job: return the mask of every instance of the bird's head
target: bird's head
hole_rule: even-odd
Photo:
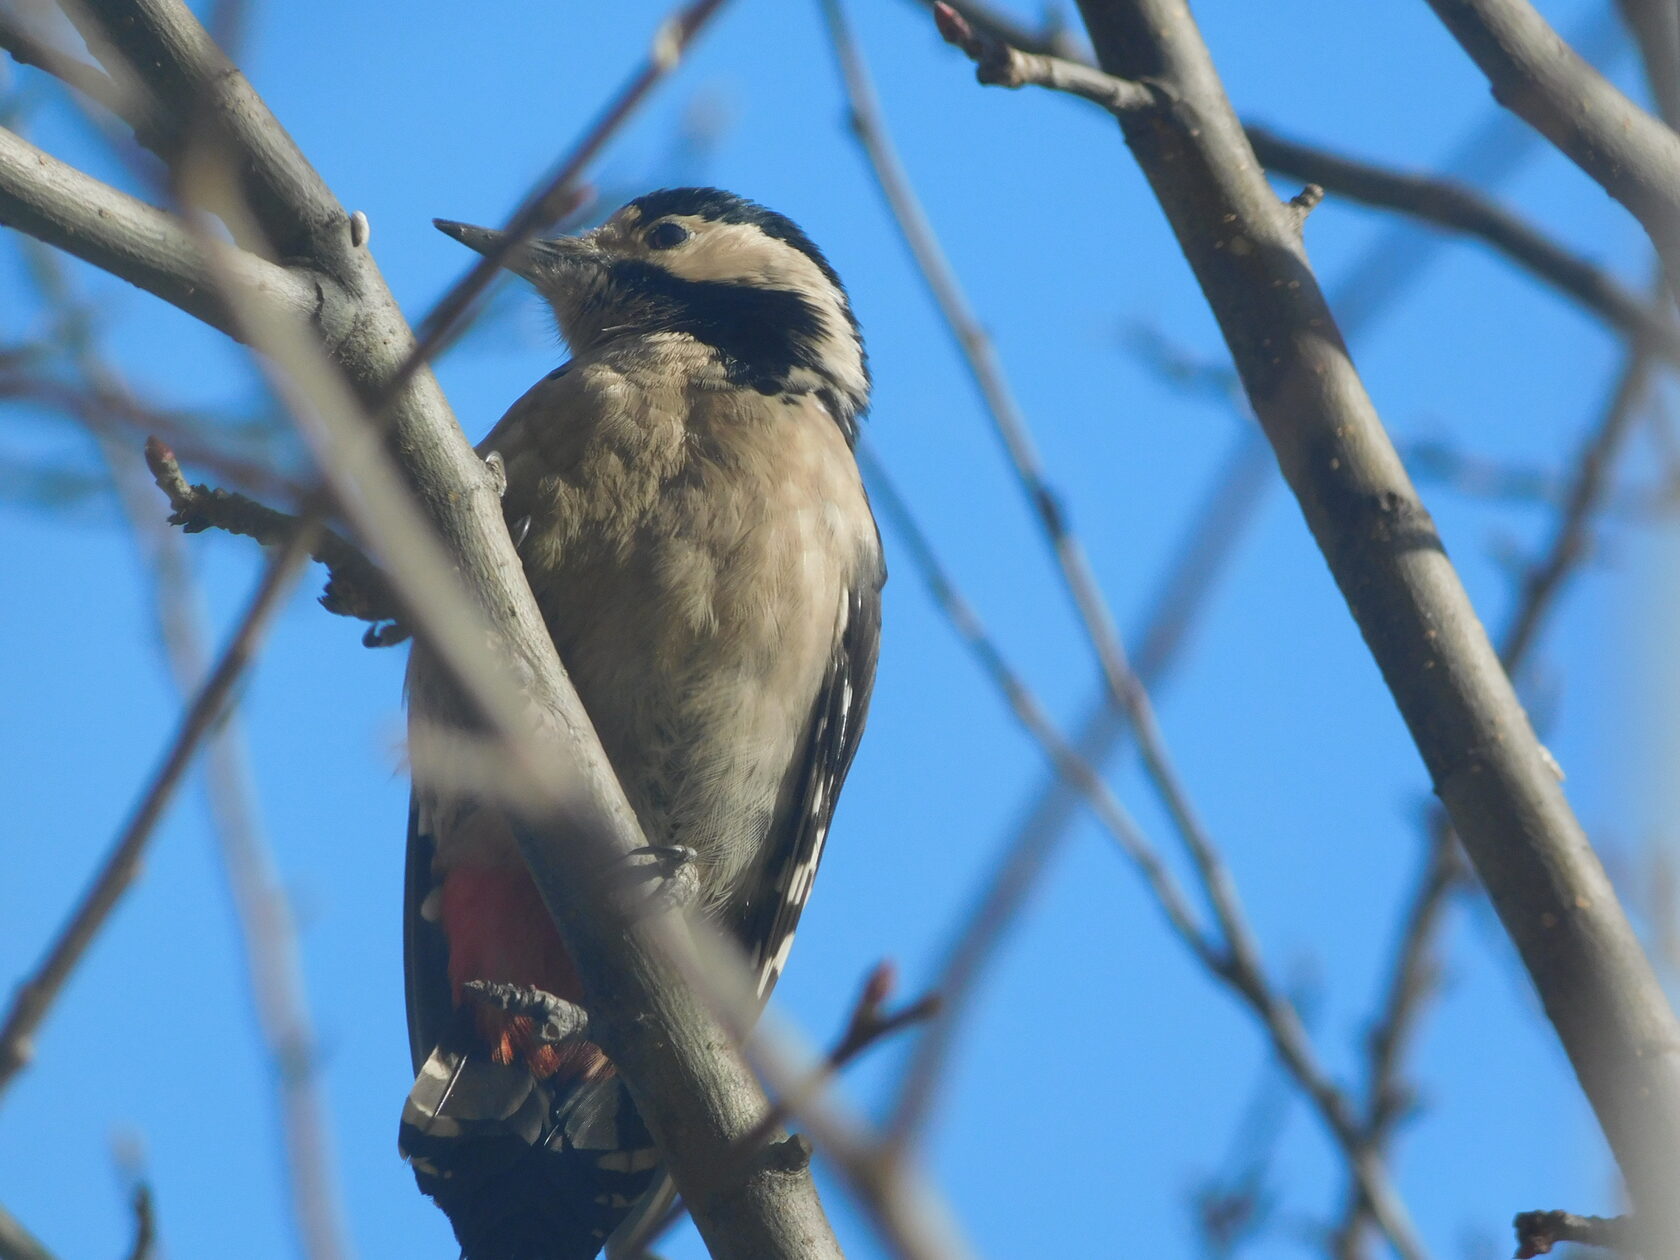
[[[681,188],[656,191],[628,202],[599,227],[579,236],[532,240],[509,254],[507,267],[530,281],[550,304],[573,354],[581,356],[625,338],[689,337],[714,351],[733,381],[765,393],[817,393],[849,434],[867,404],[870,380],[860,334],[842,283],[817,246],[788,218],[734,194],[711,188]],[[437,219],[438,229],[483,253],[501,240],[500,232]]]

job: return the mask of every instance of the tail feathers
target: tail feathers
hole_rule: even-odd
[[[404,1109],[398,1144],[421,1188],[450,1218],[465,1260],[591,1260],[644,1194],[661,1181],[657,1149],[616,1074],[589,1081],[538,1081],[523,1063],[495,1065],[484,1052],[459,1053],[441,1046],[425,1061]]]

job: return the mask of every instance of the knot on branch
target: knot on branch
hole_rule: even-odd
[[[1633,1218],[1625,1216],[1615,1217],[1582,1216],[1559,1210],[1519,1212],[1513,1219],[1517,1240],[1516,1260],[1549,1254],[1557,1243],[1578,1243],[1617,1251],[1632,1250],[1635,1234]]]

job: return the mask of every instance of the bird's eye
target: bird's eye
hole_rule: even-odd
[[[650,248],[658,250],[670,249],[689,239],[691,233],[679,223],[668,221],[657,224],[646,233],[645,241]]]

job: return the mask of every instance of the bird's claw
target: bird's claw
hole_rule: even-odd
[[[685,845],[649,845],[630,851],[621,862],[626,890],[631,897],[645,899],[643,904],[659,910],[691,908],[699,899],[700,878],[696,851]],[[648,881],[656,881],[651,890],[643,887]]]
[[[474,1000],[513,1016],[522,1016],[532,1019],[531,1039],[541,1044],[550,1045],[589,1039],[589,1014],[582,1006],[535,987],[499,982],[473,980],[463,983],[463,991]]]

